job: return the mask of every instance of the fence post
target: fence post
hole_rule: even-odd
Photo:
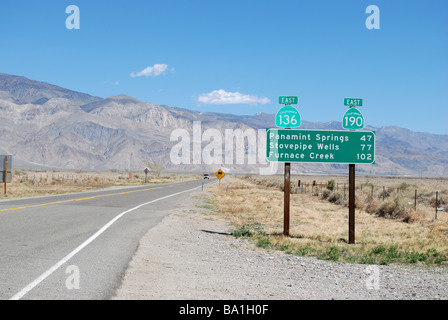
[[[344,201],[346,198],[346,185],[344,182]]]
[[[8,169],[8,156],[5,156],[5,162],[4,167],[5,165],[4,176],[4,195],[8,194],[7,193],[7,185]]]
[[[437,220],[438,206],[438,191],[436,191],[436,203],[435,208],[436,206],[435,211],[435,220]]]
[[[417,198],[417,189],[415,189],[414,204],[414,209],[416,212]]]

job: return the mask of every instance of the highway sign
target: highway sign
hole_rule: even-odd
[[[5,170],[6,159],[6,155],[0,155],[0,170]],[[11,167],[12,169],[12,161],[13,157],[12,155],[8,155],[8,169],[9,171]]]
[[[5,183],[5,175],[6,177],[6,181],[7,183],[11,183],[12,179],[12,174],[11,170],[12,166],[12,158],[14,158],[10,155],[6,156],[6,155],[0,155],[0,183]],[[6,163],[6,158],[7,156],[8,161]],[[5,171],[6,168],[6,173]]]
[[[267,129],[266,161],[281,162],[324,163],[373,164],[375,160],[375,133],[372,131],[335,131],[325,130],[273,129]]]
[[[346,112],[343,117],[342,123],[342,127],[345,129],[352,129],[350,130],[362,129],[364,126],[364,121],[363,116],[360,111],[355,108],[351,108],[346,111]]]
[[[296,96],[280,96],[279,99],[279,104],[289,105],[292,104],[298,104],[298,97]]]
[[[358,98],[344,98],[344,105],[346,106],[350,106],[355,107],[364,105],[363,104],[363,100]]]
[[[280,109],[276,115],[275,125],[278,127],[289,128],[295,127],[299,127],[301,124],[301,118],[299,113],[294,107],[286,105]]]
[[[225,174],[220,168],[215,174],[215,175],[220,181],[225,175]]]
[[[7,172],[7,183],[11,183],[12,179],[12,173],[9,169]],[[4,183],[5,181],[4,176],[5,178],[5,172],[3,171],[1,172],[0,173],[0,183]]]

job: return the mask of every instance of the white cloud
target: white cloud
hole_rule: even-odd
[[[260,97],[253,95],[242,94],[238,92],[228,92],[222,89],[218,90],[215,90],[209,93],[201,94],[198,98],[198,102],[205,104],[214,104],[218,105],[233,104],[249,104],[253,105],[260,104],[265,104],[270,103],[269,99],[265,97]]]
[[[130,75],[131,77],[135,77],[148,76],[146,77],[152,76],[156,77],[160,75],[165,73],[168,69],[168,65],[166,64],[154,64],[153,66],[149,66],[142,70],[142,71],[135,73],[133,71]],[[171,68],[171,71],[174,72],[174,68]]]

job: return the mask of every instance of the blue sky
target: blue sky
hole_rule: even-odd
[[[24,76],[104,98],[113,95],[126,94],[144,101],[197,110],[251,115],[260,112],[275,113],[279,110],[278,97],[283,94],[299,96],[298,108],[303,121],[341,121],[346,109],[343,104],[344,97],[364,98],[364,105],[360,108],[367,124],[377,127],[395,125],[422,132],[448,134],[448,1],[444,0],[368,0],[236,0],[218,1],[212,0],[116,1],[42,0],[36,1],[2,0],[0,4],[0,72]],[[76,5],[80,11],[80,29],[67,30],[65,21],[70,15],[65,12],[68,5]],[[376,5],[380,11],[380,29],[369,30],[365,20],[371,15],[365,11],[369,5]]]

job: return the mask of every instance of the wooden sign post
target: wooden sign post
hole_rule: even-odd
[[[7,193],[7,186],[8,170],[8,156],[5,156],[5,162],[4,179],[4,195],[8,194]]]
[[[349,164],[349,244],[355,244],[355,164]]]
[[[291,163],[285,163],[284,184],[284,232],[284,236],[289,237],[290,219],[290,173]]]

